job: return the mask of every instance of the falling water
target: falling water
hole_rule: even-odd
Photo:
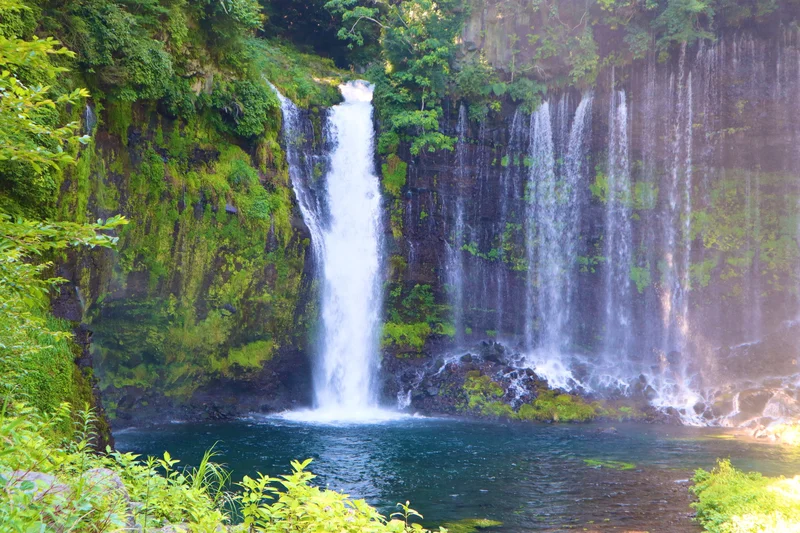
[[[505,323],[506,315],[505,311],[507,303],[511,298],[509,291],[509,275],[506,269],[506,264],[512,260],[507,255],[506,249],[510,246],[511,237],[508,229],[512,219],[512,199],[521,197],[520,170],[524,165],[519,164],[519,159],[524,155],[526,148],[526,135],[528,131],[522,113],[517,109],[514,114],[511,122],[507,147],[504,157],[508,164],[503,170],[500,178],[499,207],[498,214],[499,221],[497,231],[499,244],[504,264],[497,270],[497,287],[495,304],[496,312],[496,324],[495,329],[501,338],[506,330]]]
[[[452,243],[447,245],[446,271],[450,294],[450,303],[452,307],[452,315],[456,334],[455,341],[458,346],[463,342],[464,328],[464,268],[462,248],[464,244],[464,198],[463,189],[467,167],[467,143],[466,139],[467,127],[467,111],[463,103],[460,107],[457,130],[458,140],[455,159],[456,183],[455,202],[455,218],[452,233]]]
[[[328,211],[326,221],[310,195],[302,172],[298,172],[297,144],[292,137],[297,118],[297,109],[283,97],[281,101],[285,117],[285,131],[290,173],[301,210],[315,241],[314,251],[318,256],[318,270],[321,277],[321,310],[322,332],[314,376],[315,410],[288,414],[293,418],[324,421],[343,420],[363,421],[392,416],[378,409],[375,376],[378,364],[377,338],[381,306],[381,204],[378,179],[375,174],[373,161],[374,137],[372,117],[372,86],[364,82],[351,82],[340,87],[345,102],[332,108],[328,117],[327,134],[333,145],[330,155],[330,168],[325,180],[325,201]]]
[[[560,229],[558,222],[559,203],[555,171],[554,146],[549,103],[545,102],[532,114],[530,124],[531,130],[530,151],[531,169],[526,193],[528,198],[528,212],[526,218],[526,246],[528,265],[526,318],[524,334],[525,345],[528,350],[533,349],[536,343],[535,335],[537,328],[543,344],[549,347],[558,342],[558,319],[548,314],[561,312],[562,300],[558,281],[564,264],[560,259]]]
[[[584,180],[586,174],[587,160],[591,130],[591,119],[594,96],[592,92],[584,94],[574,116],[568,139],[566,154],[563,202],[566,202],[561,211],[564,218],[564,232],[562,238],[562,255],[565,267],[565,276],[563,281],[565,297],[565,310],[560,316],[559,332],[565,337],[561,344],[571,343],[571,337],[566,330],[572,323],[571,316],[575,290],[574,265],[577,256],[580,236],[580,216],[583,206],[583,196],[580,190],[585,189]]]
[[[294,193],[304,221],[311,235],[311,242],[314,259],[318,266],[324,255],[323,248],[324,244],[322,216],[323,210],[318,198],[313,189],[313,172],[311,168],[311,158],[303,153],[303,145],[306,139],[306,128],[300,112],[293,102],[281,94],[275,87],[271,85],[280,101],[283,119],[283,137],[290,180]]]
[[[89,103],[87,103],[84,110],[83,115],[83,130],[85,135],[91,135],[97,122],[97,117],[92,105]]]
[[[628,140],[628,111],[625,90],[615,91],[612,74],[611,102],[609,116],[609,147],[608,151],[606,201],[604,241],[604,255],[606,259],[604,284],[605,318],[604,356],[607,363],[614,365],[617,370],[628,359],[630,346],[631,308],[631,295],[630,269],[632,261],[631,192]]]

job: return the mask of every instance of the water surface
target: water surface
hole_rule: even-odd
[[[291,459],[314,458],[310,468],[318,477],[315,482],[366,500],[388,514],[397,502],[409,500],[424,516],[427,527],[465,518],[491,518],[505,523],[496,531],[509,532],[578,530],[674,532],[700,530],[691,522],[687,479],[695,467],[712,468],[717,457],[730,457],[735,466],[768,474],[800,475],[800,454],[779,447],[728,439],[720,430],[646,425],[616,425],[612,432],[609,425],[547,425],[413,418],[368,425],[325,425],[301,423],[274,418],[257,418],[223,423],[185,424],[117,432],[117,448],[144,454],[160,454],[167,449],[186,464],[195,464],[206,449],[217,443],[220,459],[232,469],[234,481],[257,471],[274,476],[288,472]],[[634,470],[617,470],[587,466],[585,459],[636,463]]]

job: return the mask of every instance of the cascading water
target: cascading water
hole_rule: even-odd
[[[382,231],[380,189],[373,162],[374,136],[372,117],[372,87],[364,82],[351,82],[340,87],[345,102],[332,108],[328,117],[327,134],[332,146],[329,171],[325,177],[325,203],[328,212],[323,214],[309,190],[306,173],[301,172],[296,136],[298,111],[286,98],[281,98],[290,175],[304,219],[311,231],[321,284],[321,333],[314,373],[315,410],[290,413],[286,417],[305,420],[328,421],[366,421],[391,417],[393,413],[379,410],[375,383],[378,363],[378,332],[381,308]]]
[[[498,236],[498,246],[501,252],[503,264],[497,270],[495,305],[496,313],[495,330],[502,339],[505,332],[511,330],[506,324],[506,308],[511,296],[509,292],[509,274],[504,265],[512,262],[512,258],[507,256],[507,251],[512,245],[511,230],[514,226],[512,222],[513,208],[512,200],[522,196],[522,177],[524,166],[520,161],[525,159],[527,149],[526,142],[529,129],[522,113],[517,109],[514,114],[511,122],[507,147],[503,158],[507,163],[500,177],[498,214],[498,222],[494,231]]]
[[[526,349],[530,351],[537,345],[537,332],[542,345],[553,348],[553,342],[558,342],[558,318],[551,315],[561,313],[562,305],[558,281],[563,264],[560,260],[560,230],[557,219],[558,201],[556,187],[554,148],[549,102],[544,102],[531,116],[531,131],[530,152],[531,170],[527,189],[528,211],[526,218],[526,253],[528,262],[527,299],[524,339]]]
[[[604,286],[605,318],[605,329],[603,359],[605,367],[615,369],[607,376],[612,382],[618,378],[630,355],[630,339],[632,298],[630,272],[632,261],[631,187],[628,136],[628,110],[625,90],[616,90],[612,70],[612,86],[609,116],[609,141],[605,197],[606,206],[604,240],[604,255],[606,259]]]
[[[455,161],[457,178],[457,189],[455,193],[455,218],[452,231],[452,243],[447,245],[446,269],[450,295],[451,306],[453,310],[453,322],[455,329],[455,341],[457,346],[463,342],[464,332],[464,265],[462,248],[464,244],[464,197],[462,189],[467,169],[467,148],[466,144],[467,122],[467,108],[461,104],[459,112],[457,131],[458,138]]]
[[[532,116],[531,136],[528,229],[527,241],[529,265],[528,288],[528,317],[526,323],[526,343],[531,349],[525,359],[553,386],[567,387],[572,379],[570,368],[571,335],[569,330],[574,284],[574,264],[578,246],[581,200],[579,190],[583,176],[587,149],[587,135],[591,127],[592,93],[586,93],[577,108],[570,130],[567,123],[566,97],[562,98],[558,110],[558,142],[554,143],[549,104],[545,103]],[[556,166],[554,153],[560,153],[560,167]],[[533,330],[534,324],[537,329],[535,338]]]

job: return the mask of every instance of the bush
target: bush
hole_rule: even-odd
[[[800,522],[800,476],[790,479],[765,477],[758,473],[745,473],[734,468],[728,459],[719,460],[715,468],[710,472],[700,469],[695,473],[691,490],[699,500],[691,505],[697,510],[697,519],[707,531],[718,533],[782,532],[798,531]]]
[[[32,531],[71,531],[77,533],[159,528],[178,523],[194,532],[216,532],[232,521],[232,516],[241,516],[252,533],[302,532],[321,531],[391,533],[426,532],[411,520],[422,517],[406,504],[388,520],[363,500],[353,500],[342,494],[310,485],[314,475],[305,470],[310,461],[292,463],[293,473],[277,478],[260,475],[256,478],[244,477],[239,494],[230,493],[230,473],[213,461],[214,451],[207,452],[197,468],[180,469],[176,465],[180,462],[166,453],[160,458],[149,457],[143,460],[134,454],[113,452],[101,456],[93,453],[92,415],[88,410],[80,416],[68,438],[56,439],[52,430],[70,419],[70,406],[64,403],[53,416],[44,416],[36,409],[18,403],[4,406],[0,412],[0,440],[3,444],[3,460],[0,464],[0,520],[4,532],[25,533]]]

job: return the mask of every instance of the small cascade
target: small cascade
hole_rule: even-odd
[[[560,328],[563,337],[561,345],[571,345],[571,332],[566,330],[572,326],[572,314],[576,290],[575,273],[575,263],[579,250],[581,215],[585,201],[585,195],[581,193],[586,187],[586,177],[588,173],[588,156],[590,148],[592,108],[595,95],[591,91],[583,95],[575,112],[567,141],[565,156],[564,193],[562,197],[562,213],[564,221],[564,230],[561,241],[565,272],[563,283],[565,298],[565,307]]]
[[[325,243],[323,236],[323,208],[314,190],[312,157],[303,153],[303,146],[306,141],[307,126],[302,118],[299,110],[292,101],[281,94],[271,83],[270,85],[280,101],[283,120],[283,138],[289,173],[290,181],[304,221],[311,235],[311,245],[315,263],[319,268],[319,263],[324,257],[323,247]]]
[[[613,368],[616,375],[626,366],[630,355],[632,297],[630,271],[632,260],[631,183],[628,138],[628,110],[625,90],[616,90],[612,71],[612,86],[609,116],[608,152],[605,201],[604,255],[606,259],[604,283],[605,330],[603,358],[606,367]]]
[[[457,128],[458,139],[455,157],[456,188],[454,201],[455,209],[453,227],[451,234],[452,242],[446,245],[446,271],[448,288],[450,295],[450,304],[452,308],[452,317],[455,330],[455,341],[457,346],[463,344],[464,332],[464,289],[465,285],[464,272],[464,261],[462,249],[464,245],[464,197],[463,190],[468,168],[467,154],[468,149],[466,137],[468,124],[466,107],[462,104],[459,111],[459,118]]]
[[[526,294],[527,299],[524,335],[525,348],[530,351],[538,344],[558,349],[561,316],[563,305],[559,282],[564,264],[561,255],[561,230],[558,219],[559,201],[556,180],[553,136],[549,102],[544,102],[531,116],[530,128],[531,134],[529,155],[531,166],[526,192],[527,200],[526,231],[526,252],[528,267]]]
[[[508,163],[502,171],[500,178],[499,191],[498,219],[495,232],[498,236],[498,247],[501,251],[502,265],[497,269],[496,280],[495,308],[496,312],[496,330],[498,337],[503,338],[505,332],[513,331],[512,327],[507,326],[508,308],[513,300],[510,287],[510,279],[509,268],[513,269],[512,260],[508,251],[512,245],[512,230],[516,219],[514,211],[515,207],[513,200],[523,196],[523,175],[525,171],[525,166],[521,160],[527,160],[529,126],[519,108],[514,114],[511,121],[507,146],[503,159]]]
[[[357,81],[340,86],[345,102],[330,109],[327,125],[327,135],[332,146],[329,171],[325,177],[325,202],[317,202],[310,190],[309,173],[303,171],[298,134],[299,112],[292,103],[280,95],[284,119],[284,137],[292,182],[303,217],[311,233],[321,284],[321,333],[314,373],[315,410],[285,414],[292,419],[316,421],[369,421],[397,416],[393,413],[379,410],[375,379],[378,363],[378,332],[382,302],[381,293],[382,248],[381,205],[379,182],[374,170],[374,134],[372,118],[372,85]],[[327,207],[326,213],[319,208],[323,205]]]
[[[83,115],[83,129],[84,135],[91,135],[97,122],[97,117],[93,107],[90,103],[87,103],[84,110]]]
[[[656,406],[685,408],[687,413],[701,398],[693,391],[691,366],[694,350],[690,343],[689,297],[691,288],[690,271],[692,252],[691,230],[693,178],[692,162],[693,154],[693,100],[692,71],[687,71],[686,44],[680,52],[677,75],[670,78],[670,91],[675,97],[669,164],[666,176],[666,193],[667,199],[663,221],[664,230],[662,266],[662,314],[665,333],[662,340],[659,361],[659,373],[654,382],[659,396],[652,401]]]

